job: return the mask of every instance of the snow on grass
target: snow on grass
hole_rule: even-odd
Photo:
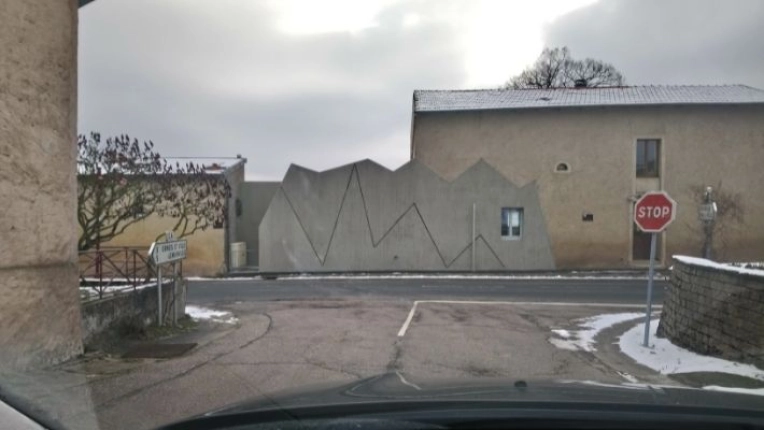
[[[570,331],[562,329],[553,329],[552,331],[556,336],[548,339],[550,343],[559,348],[572,351],[581,350],[591,352],[596,351],[595,342],[595,338],[599,332],[616,324],[644,317],[644,313],[619,313],[617,314],[607,314],[584,318],[576,320],[577,325],[582,328],[580,330]]]
[[[666,339],[654,337],[658,326],[657,318],[651,324],[651,346],[647,348],[642,346],[644,332],[644,328],[642,324],[637,325],[629,330],[620,337],[619,344],[621,351],[640,364],[657,371],[662,374],[675,374],[695,372],[718,372],[738,375],[764,381],[764,371],[754,366],[713,357],[701,355],[677,346]]]
[[[195,320],[208,320],[215,322],[230,324],[235,324],[239,320],[230,313],[232,312],[215,310],[192,305],[186,305],[185,313]]]

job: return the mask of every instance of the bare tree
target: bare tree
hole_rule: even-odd
[[[516,89],[533,88],[537,89],[574,87],[579,86],[590,87],[613,86],[622,86],[626,83],[623,76],[612,64],[589,58],[578,60],[571,58],[569,49],[566,47],[558,48],[545,48],[533,66],[527,68],[518,75],[510,79],[502,88],[507,89]]]
[[[727,246],[729,235],[733,233],[738,227],[744,223],[745,213],[741,194],[723,188],[721,180],[716,186],[712,188],[712,200],[716,203],[717,211],[715,220],[707,226],[702,221],[698,220],[689,226],[692,231],[696,233],[701,242],[703,237],[706,233],[710,234],[714,239],[715,246],[713,248],[712,253],[718,258],[724,258]],[[695,185],[689,187],[689,192],[692,196],[696,207],[704,203],[706,191],[706,185]],[[705,230],[708,227],[709,231]]]
[[[151,141],[141,143],[125,134],[102,141],[99,133],[92,133],[88,136],[82,135],[78,137],[78,207],[77,216],[81,231],[78,243],[79,250],[91,249],[120,235],[131,225],[153,215],[176,218],[174,229],[177,237],[183,237],[221,221],[225,215],[226,200],[230,193],[230,188],[224,176],[207,174],[204,168],[191,163],[171,165],[154,150],[154,145]]]

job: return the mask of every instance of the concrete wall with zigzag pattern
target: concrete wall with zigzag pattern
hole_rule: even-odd
[[[555,267],[536,185],[532,182],[518,188],[482,159],[452,181],[447,181],[414,159],[393,172],[369,159],[322,172],[317,172],[294,165],[290,166],[280,188],[274,196],[259,226],[260,270],[269,272],[356,271],[419,271],[440,270],[467,271],[472,269],[472,206],[476,204],[475,231],[475,270],[482,271],[522,270],[547,270]],[[501,237],[501,211],[503,207],[524,208],[523,234],[521,240],[506,240]]]

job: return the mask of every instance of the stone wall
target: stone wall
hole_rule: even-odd
[[[675,256],[670,285],[665,298],[658,332],[658,336],[665,336],[674,343],[699,353],[749,363],[764,368],[764,271],[738,268],[698,258]]]
[[[158,298],[157,287],[156,285],[132,291],[132,290],[99,300],[88,301],[82,305],[82,324],[83,342],[86,347],[109,339],[114,340],[114,331],[118,331],[124,328],[146,327],[156,323],[157,319]],[[172,323],[172,301],[173,291],[171,282],[166,282],[163,287],[163,308],[165,308],[165,325]],[[186,285],[179,281],[177,289],[177,317],[181,318],[185,314],[186,294]]]
[[[271,272],[350,271],[470,271],[537,270],[555,269],[545,222],[534,182],[518,188],[485,162],[478,161],[452,181],[445,180],[415,159],[393,171],[368,160],[321,172],[316,172],[294,165],[290,167],[280,187],[273,197],[259,227],[260,270]],[[501,237],[503,207],[523,209],[522,237],[509,239]],[[473,229],[473,204],[475,208]]]
[[[80,304],[77,288],[76,153],[77,93],[77,0],[2,0],[0,6],[0,133],[0,275],[0,368],[22,368],[48,365],[62,361],[81,353]]]

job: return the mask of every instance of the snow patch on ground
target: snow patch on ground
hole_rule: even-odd
[[[704,386],[703,389],[710,390],[728,392],[757,395],[764,395],[764,388],[757,388],[753,389],[749,388],[742,388],[730,387],[716,386],[713,385],[709,386]]]
[[[641,324],[632,328],[622,335],[619,340],[619,346],[622,352],[640,364],[657,371],[662,374],[674,374],[696,372],[718,372],[738,375],[764,381],[764,371],[754,366],[713,357],[701,355],[677,346],[666,339],[654,337],[657,329],[659,320],[655,319],[651,324],[650,348],[642,347],[644,328]]]
[[[558,336],[563,339],[567,339],[570,338],[571,335],[569,331],[564,329],[553,329],[552,332]]]
[[[604,280],[647,280],[647,275],[621,275],[599,274],[586,275],[564,274],[558,275],[550,274],[528,275],[473,275],[421,274],[394,274],[380,274],[314,275],[286,275],[277,277],[276,281],[303,280],[307,281],[318,280],[340,280],[349,279],[372,280],[399,279],[420,279],[479,280]],[[184,278],[190,281],[232,281],[261,280],[263,276],[229,277],[224,278],[216,277],[204,277],[192,276]],[[666,279],[666,277],[656,273],[655,279]]]
[[[92,286],[80,286],[79,288],[81,293],[87,295],[87,299],[99,299],[99,292],[99,288],[104,298],[117,294],[123,293],[127,293],[157,286],[157,282],[156,281],[139,285],[134,287],[131,285],[115,285],[102,287]],[[167,280],[163,282],[163,288],[168,287],[172,287],[172,280]]]
[[[639,383],[638,379],[632,375],[626,372],[618,371],[617,373],[627,381],[631,383]]]
[[[230,313],[232,312],[215,310],[192,305],[187,305],[185,311],[193,320],[208,320],[215,322],[230,324],[235,324],[239,320]]]
[[[559,348],[572,351],[581,350],[591,352],[596,351],[595,343],[595,338],[599,332],[616,324],[633,320],[639,318],[644,318],[644,313],[619,313],[617,314],[607,314],[579,319],[575,321],[581,329],[572,332],[564,329],[553,329],[552,331],[556,337],[548,338],[549,342]]]
[[[277,278],[280,280],[328,280],[351,279],[367,279],[371,280],[380,279],[444,279],[467,280],[475,279],[482,280],[645,280],[648,276],[636,275],[583,275],[579,276],[575,275],[458,275],[424,274],[420,275],[412,274],[393,274],[389,275],[319,275],[287,276]],[[664,279],[666,277],[656,274],[656,279]]]

